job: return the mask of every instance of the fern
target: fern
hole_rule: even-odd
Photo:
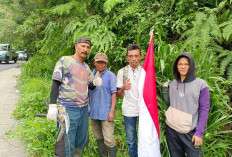
[[[69,15],[72,9],[79,6],[83,6],[81,7],[85,6],[83,5],[84,4],[80,5],[80,3],[74,1],[64,4],[58,5],[49,10],[50,13],[55,14],[61,15],[65,14]]]
[[[91,30],[98,27],[101,23],[102,19],[102,17],[98,15],[92,15],[94,16],[89,16],[91,17],[87,19],[86,22],[86,26],[88,30]]]
[[[107,50],[112,46],[112,42],[113,44],[116,38],[115,34],[114,33],[110,31],[106,31],[105,33],[100,36],[100,41],[101,39],[100,46],[99,50],[105,52],[109,51]]]
[[[219,57],[219,58],[223,58],[222,59],[220,66],[220,73],[222,76],[225,72],[230,80],[232,78],[232,74],[231,70],[232,66],[232,51],[225,50],[225,52],[220,54]]]
[[[113,7],[120,3],[122,3],[126,0],[107,0],[104,4],[104,9],[106,13],[109,13],[112,9]]]
[[[220,2],[218,6],[218,11],[222,11],[220,10],[224,9],[225,5],[226,7],[227,0],[223,0],[225,1]]]
[[[42,46],[43,45],[40,51],[42,53],[47,53],[47,54],[52,52],[55,49],[53,49],[56,44],[54,44],[58,41],[53,40],[54,38],[59,39],[58,37],[58,33],[59,34],[57,30],[59,30],[59,25],[54,22],[50,21],[52,22],[49,22],[47,26],[43,32],[44,34],[45,32],[45,36],[44,38],[41,42]]]
[[[97,15],[94,15],[87,18],[85,22],[77,26],[76,30],[74,32],[73,40],[75,41],[78,37],[83,36],[87,36],[92,40],[93,44],[92,51],[99,51],[104,52],[106,53],[113,45],[116,40],[116,36],[113,32],[109,30],[107,23],[105,23],[105,22],[101,16]]]
[[[220,65],[220,74],[224,74],[225,70],[226,72],[226,67],[231,63],[232,57],[231,56],[227,56],[227,57],[223,59]]]
[[[230,42],[232,39],[232,19],[229,21],[227,21],[221,24],[220,27],[224,27],[222,31],[223,31],[222,35],[224,39],[228,42]]]
[[[220,58],[224,57],[228,55],[228,51],[224,51],[226,50],[222,51],[218,56],[218,58]]]
[[[119,23],[120,22],[122,22],[124,17],[128,16],[128,13],[124,12],[120,14],[121,15],[116,16],[111,27],[112,29],[112,27],[116,27]]]
[[[217,41],[221,42],[221,34],[220,29],[217,23],[217,19],[215,15],[213,15],[213,14],[208,17],[208,15],[204,13],[200,12],[199,11],[196,15],[195,21],[193,23],[193,28],[185,32],[182,36],[182,38],[187,38],[187,42],[190,43],[195,43],[204,47],[206,47],[212,44],[213,40],[213,39],[217,39]]]
[[[228,73],[227,71],[228,76],[228,80],[232,81],[232,64],[230,64],[228,68]]]
[[[78,18],[73,18],[69,20],[68,19],[68,23],[64,29],[63,34],[63,35],[67,36],[65,35],[69,35],[73,33],[76,29],[76,28],[81,26],[82,24],[79,20]]]

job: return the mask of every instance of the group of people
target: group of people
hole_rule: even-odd
[[[55,67],[52,78],[53,79],[50,96],[50,103],[47,118],[56,122],[58,113],[66,112],[70,120],[70,125],[68,133],[63,137],[63,150],[56,150],[55,155],[61,157],[57,152],[65,152],[65,157],[81,157],[83,148],[87,147],[89,138],[88,126],[90,116],[93,134],[96,139],[98,146],[100,157],[116,157],[116,142],[114,138],[114,128],[115,110],[117,97],[123,97],[122,110],[126,135],[126,139],[128,144],[130,157],[138,157],[137,146],[137,122],[139,118],[138,100],[139,96],[138,87],[138,83],[142,69],[140,62],[142,58],[140,45],[134,44],[127,47],[126,58],[129,64],[118,71],[117,77],[111,71],[107,70],[108,58],[106,54],[102,53],[97,53],[94,58],[94,65],[96,68],[91,72],[90,68],[84,61],[90,51],[92,44],[90,39],[86,37],[81,37],[76,40],[75,47],[75,54],[71,56],[64,56],[60,58]],[[209,87],[205,81],[196,77],[194,73],[195,65],[193,58],[189,53],[182,53],[176,60],[173,67],[173,72],[176,79],[170,83],[165,85],[169,90],[168,98],[170,95],[169,107],[165,114],[166,116],[166,136],[169,149],[171,156],[185,156],[185,152],[190,156],[203,156],[201,148],[203,134],[207,123],[209,108]]]

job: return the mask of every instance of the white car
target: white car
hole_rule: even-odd
[[[17,54],[18,52],[18,60],[22,60],[27,61],[28,59],[27,53],[24,51],[16,51]]]

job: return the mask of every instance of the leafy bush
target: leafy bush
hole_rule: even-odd
[[[47,109],[43,102],[44,100],[48,100],[49,93],[50,91],[51,81],[43,78],[26,78],[28,79],[23,79],[20,81],[21,83],[19,86],[19,91],[20,98],[17,104],[17,107],[13,114],[15,118],[20,119],[30,119],[36,116],[37,113],[47,113]],[[20,75],[23,77],[26,77],[22,75]]]
[[[54,122],[52,121],[47,121],[46,118],[34,118],[30,120],[23,119],[18,125],[17,129],[12,132],[7,133],[10,136],[19,136],[22,141],[27,144],[27,150],[29,153],[31,157],[49,157],[53,156],[54,152],[54,144],[56,140],[56,132],[57,128]]]

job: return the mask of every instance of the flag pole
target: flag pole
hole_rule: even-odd
[[[153,31],[154,33],[154,29],[152,29],[149,34],[150,36],[150,43],[151,41],[154,36]]]

